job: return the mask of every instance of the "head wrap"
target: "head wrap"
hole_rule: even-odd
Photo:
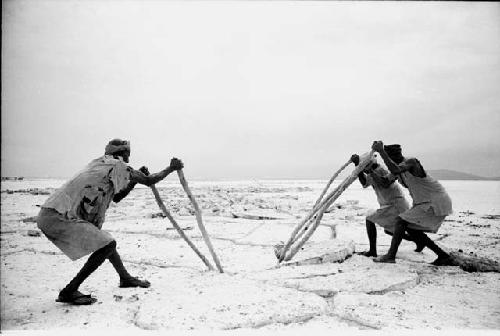
[[[402,155],[402,153],[401,146],[398,144],[393,144],[391,145],[384,145],[384,150],[389,156],[393,156]]]
[[[126,151],[130,152],[130,142],[125,140],[118,139],[114,139],[110,141],[109,142],[105,148],[105,155],[112,155],[121,152]]]

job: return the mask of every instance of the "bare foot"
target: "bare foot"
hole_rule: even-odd
[[[413,251],[418,252],[422,252],[425,247],[426,247],[425,244],[420,244],[416,243],[416,249]]]
[[[74,305],[90,305],[98,301],[97,300],[97,299],[88,295],[83,294],[77,290],[75,291],[68,291],[63,289],[59,294],[58,299],[57,297],[56,302],[60,302],[67,303]]]
[[[450,256],[446,256],[448,257],[439,257],[431,263],[432,265],[439,266],[459,266],[458,262],[452,257]]]
[[[377,253],[372,251],[363,251],[365,252],[360,252],[355,254],[361,255],[367,257],[377,257]]]
[[[395,258],[392,257],[388,255],[384,255],[373,259],[374,262],[381,263],[395,263]]]
[[[127,278],[124,278],[120,279],[120,283],[119,287],[121,288],[125,288],[138,287],[146,288],[150,287],[150,282],[146,280],[141,280],[136,277],[131,277]]]

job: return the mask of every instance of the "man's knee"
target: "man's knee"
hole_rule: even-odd
[[[375,223],[367,219],[366,220],[366,226],[369,227],[375,227]]]
[[[423,231],[414,229],[407,228],[407,233],[412,237],[420,239],[424,239],[428,238],[426,234]]]
[[[402,227],[407,228],[408,224],[411,224],[400,217],[398,215],[397,220],[395,225],[398,226]]]
[[[114,251],[116,250],[116,245],[117,245],[115,240],[113,240],[101,249],[106,255],[106,256],[110,254]]]
[[[94,252],[89,258],[89,261],[93,261],[98,260],[105,259],[115,251],[116,251],[116,241],[114,240],[109,243],[103,247]]]

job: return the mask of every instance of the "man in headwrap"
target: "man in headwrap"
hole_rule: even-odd
[[[175,157],[171,159],[170,166],[155,174],[148,175],[146,166],[136,170],[128,166],[130,151],[130,142],[117,139],[113,139],[107,144],[104,155],[92,161],[82,170],[51,195],[41,207],[37,220],[38,226],[48,239],[53,243],[67,256],[72,260],[76,260],[86,255],[91,254],[88,260],[76,276],[60,292],[56,301],[80,305],[91,304],[97,301],[95,298],[81,293],[78,289],[82,282],[102,264],[108,258],[120,277],[120,287],[150,287],[150,282],[131,276],[126,270],[116,249],[116,241],[108,232],[100,230],[105,219],[105,213],[109,206],[111,201],[118,202],[126,196],[134,187],[138,183],[149,186],[159,182],[172,172],[183,168],[183,163]]]
[[[358,178],[364,189],[371,186],[375,191],[380,208],[369,214],[366,218],[366,227],[369,243],[369,250],[359,254],[369,257],[377,257],[377,249],[376,245],[377,237],[377,231],[375,223],[384,228],[384,232],[389,235],[393,235],[399,214],[409,209],[409,205],[401,189],[395,182],[396,178],[390,178],[389,172],[377,163],[374,156],[365,169],[359,173]],[[355,166],[359,166],[359,155],[353,153],[351,160]],[[417,246],[415,251],[420,252],[426,247],[417,242]],[[415,241],[407,233],[403,237],[404,240]]]
[[[428,175],[417,158],[405,158],[402,154],[401,146],[396,144],[385,146],[382,141],[375,141],[372,146],[372,149],[379,153],[390,171],[404,187],[408,188],[410,194],[413,200],[413,204],[410,209],[400,214],[397,221],[389,252],[385,255],[373,260],[377,262],[394,263],[398,249],[405,231],[412,237],[421,242],[435,253],[439,257],[431,263],[438,266],[453,265],[457,264],[451,256],[436,245],[424,232],[436,233],[443,222],[446,216],[452,213],[452,201],[442,185],[435,179]]]

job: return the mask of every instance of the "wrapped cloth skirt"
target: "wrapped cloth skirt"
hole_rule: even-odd
[[[366,218],[367,220],[379,225],[389,232],[394,233],[395,225],[398,220],[398,216],[402,213],[409,209],[409,206],[405,199],[400,199],[389,205],[383,205],[378,209],[368,214]]]
[[[422,203],[415,205],[410,209],[399,215],[404,220],[409,223],[408,228],[436,234],[447,215],[437,215],[431,203]]]
[[[91,223],[81,219],[69,219],[55,210],[48,208],[42,208],[38,216],[37,221],[38,227],[51,242],[55,245],[67,256],[72,260],[76,260],[82,257],[92,253],[114,241],[114,238],[107,232],[101,230]]]

